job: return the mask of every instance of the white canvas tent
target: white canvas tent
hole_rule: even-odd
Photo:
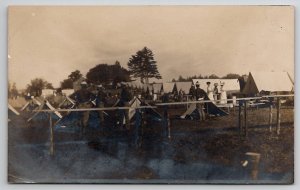
[[[246,94],[250,95],[257,94],[263,91],[274,92],[289,92],[293,91],[294,85],[287,72],[250,72],[249,75],[247,82],[243,90],[243,93]]]
[[[66,95],[64,96],[69,96],[75,92],[74,89],[63,89],[62,92],[62,94]]]
[[[44,103],[39,106],[36,110],[40,110],[45,109],[55,110],[55,108],[47,101],[44,102]],[[42,112],[36,112],[33,116],[28,119],[27,122],[31,121],[31,120],[39,114]],[[62,115],[57,111],[52,112],[60,119],[62,118]]]
[[[161,93],[162,88],[163,84],[161,83],[155,83],[152,85],[154,93],[158,94]]]
[[[36,98],[32,97],[31,99],[33,100],[27,102],[21,109],[21,111],[24,111],[30,104],[34,104],[38,106],[41,106],[43,104],[40,102],[41,101]]]
[[[223,83],[224,83],[224,87],[223,88],[227,93],[234,92],[238,92],[240,91],[240,87],[239,80],[237,79],[192,79],[194,85],[198,82],[200,84],[200,88],[201,88],[206,91],[207,91],[207,82],[210,82],[212,87],[214,87],[214,84],[217,83],[218,83],[218,89],[220,92],[220,84]]]
[[[42,96],[46,97],[50,96],[54,94],[54,90],[52,89],[42,89]]]
[[[14,114],[19,115],[21,114],[13,107],[9,104],[8,105],[8,109],[14,113]]]
[[[181,88],[182,92],[183,90],[185,94],[188,94],[190,89],[192,85],[192,82],[178,82],[174,83],[176,84],[176,86],[178,92]]]
[[[149,90],[149,92],[152,92],[153,88],[151,84],[143,84],[143,90],[146,91],[147,91],[147,87]]]
[[[163,89],[164,93],[168,93],[173,92],[173,91],[175,84],[174,82],[164,82],[163,85]]]
[[[132,81],[128,83],[130,87],[135,88],[142,88],[143,84],[139,81]]]
[[[134,98],[130,101],[130,107],[131,107],[133,108],[129,109],[129,119],[131,120],[134,116],[136,112],[136,109],[133,109],[139,107],[141,105],[141,101],[137,98],[136,97]],[[125,125],[125,117],[123,122],[124,122]]]

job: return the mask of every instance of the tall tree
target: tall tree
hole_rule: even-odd
[[[228,74],[221,78],[226,79],[237,79],[241,77],[239,74],[230,73]]]
[[[82,75],[79,70],[76,70],[72,72],[71,73],[68,77],[68,79],[72,80],[74,82],[81,78],[82,76]]]
[[[120,63],[117,60],[114,65],[103,64],[99,64],[89,70],[86,76],[88,80],[96,84],[100,84],[103,83],[107,84],[112,82],[114,84],[122,81],[126,82],[130,81],[130,75],[128,71],[125,68],[121,67]]]
[[[212,74],[210,75],[206,78],[213,79],[219,79],[221,77],[216,76],[218,75]]]
[[[60,88],[61,87],[63,89],[72,89],[73,87],[73,82],[74,82],[81,78],[82,76],[82,75],[79,70],[76,70],[72,72],[68,75],[68,78],[62,81],[61,82]]]
[[[154,59],[154,55],[152,51],[146,47],[143,48],[143,49],[139,51],[134,55],[133,54],[129,60],[128,65],[128,66],[130,73],[136,78],[140,78],[142,83],[149,83],[149,78],[153,78],[160,79],[162,78],[158,71],[156,63],[157,63]]]
[[[60,85],[61,89],[72,89],[73,87],[73,81],[72,80],[68,78],[68,79],[63,80]]]
[[[9,81],[9,87],[8,94],[9,98],[13,98],[17,96],[18,96],[18,91],[16,87],[16,83],[15,82],[11,85]]]
[[[34,78],[36,79],[31,80],[30,84],[27,85],[26,92],[28,92],[32,95],[36,96],[40,96],[42,93],[42,89],[48,88],[53,89],[53,88],[52,84],[48,82],[41,78]]]

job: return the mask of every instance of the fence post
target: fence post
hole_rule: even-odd
[[[270,105],[269,110],[269,129],[271,133],[272,131],[272,119],[273,121],[272,107],[273,107],[271,103]]]
[[[167,118],[168,132],[168,137],[170,141],[171,139],[171,122],[169,117],[169,113],[167,113]]]
[[[138,146],[139,140],[139,128],[142,127],[142,123],[143,123],[141,114],[140,109],[136,109],[136,120],[134,130],[134,142],[135,146]]]
[[[54,137],[53,124],[51,114],[51,112],[49,112],[49,124],[50,138],[50,155],[53,156],[54,154]]]
[[[246,138],[248,136],[248,132],[247,119],[247,103],[248,105],[247,99],[244,103],[244,120],[245,134]]]
[[[281,101],[279,97],[277,99],[277,124],[276,131],[278,136],[280,133],[280,124],[281,120],[280,122],[281,117],[280,119],[281,115],[280,113],[281,105]]]
[[[242,133],[241,120],[241,106],[243,102],[241,101],[239,101],[238,116],[238,121],[239,133],[240,137]]]

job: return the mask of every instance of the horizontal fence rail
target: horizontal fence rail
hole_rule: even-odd
[[[86,108],[66,109],[47,109],[33,110],[33,112],[72,112],[79,111],[77,112],[90,111],[100,111],[119,110],[138,109],[145,109],[152,108],[156,108],[159,106],[178,105],[195,104],[204,103],[208,103],[212,102],[212,103],[224,101],[246,101],[257,100],[267,98],[277,98],[290,97],[294,97],[294,93],[293,95],[272,95],[256,97],[239,98],[233,99],[210,100],[187,101],[183,102],[178,102],[158,103],[154,104],[156,105],[151,106],[147,106],[129,107],[113,107],[93,108]]]
[[[47,112],[49,116],[49,138],[50,142],[49,147],[49,152],[51,156],[54,156],[55,148],[54,131],[54,127],[51,115],[51,112],[73,112],[94,111],[117,110],[141,109],[156,108],[159,106],[178,105],[196,104],[214,102],[212,103],[223,101],[221,100],[197,100],[199,101],[176,102],[162,103],[158,103],[153,106],[148,105],[144,106],[130,107],[127,106],[123,107],[112,107],[90,108],[68,109],[45,109],[33,110],[33,112],[43,112]],[[245,98],[225,99],[228,101],[239,102],[238,107],[239,105],[238,116],[238,125],[240,136],[242,135],[243,131],[246,138],[248,135],[247,112],[247,108],[249,104],[249,101],[262,99],[267,98],[277,98],[277,113],[276,132],[278,136],[280,133],[280,119],[281,115],[280,111],[281,103],[280,98],[287,97],[294,97],[294,95],[275,95],[271,96],[249,97]],[[166,116],[165,120],[168,122],[164,122],[167,127],[168,133],[168,137],[171,141],[171,124],[168,112]],[[272,104],[270,107],[270,123],[269,121],[270,129],[270,133],[272,130]],[[137,134],[135,138],[136,145],[139,137],[138,128],[139,127],[135,127],[135,134]],[[143,125],[141,121],[135,124],[136,126]],[[243,115],[244,121],[242,121],[242,108],[244,112]],[[138,114],[142,121],[142,116]]]

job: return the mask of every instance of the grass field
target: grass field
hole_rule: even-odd
[[[276,109],[273,110],[273,132],[269,131],[269,112],[268,108],[258,109],[249,109],[248,114],[248,136],[240,135],[237,124],[238,124],[237,111],[230,110],[229,116],[221,117],[212,117],[203,122],[176,119],[176,116],[184,112],[184,108],[179,106],[170,107],[171,129],[171,140],[162,136],[162,123],[146,124],[140,132],[140,147],[133,146],[133,131],[129,131],[119,128],[104,131],[100,129],[89,129],[84,139],[78,138],[78,133],[55,132],[55,156],[49,156],[49,129],[47,121],[25,125],[26,112],[22,117],[12,117],[8,130],[8,148],[9,152],[8,167],[8,182],[75,183],[112,183],[116,182],[127,183],[255,183],[293,183],[294,171],[294,117],[293,108],[284,106],[281,112],[281,132],[278,136],[275,131],[276,121]],[[244,153],[255,152],[261,155],[258,167],[258,178],[254,181],[251,176],[251,164],[243,168],[242,163],[246,158]]]

